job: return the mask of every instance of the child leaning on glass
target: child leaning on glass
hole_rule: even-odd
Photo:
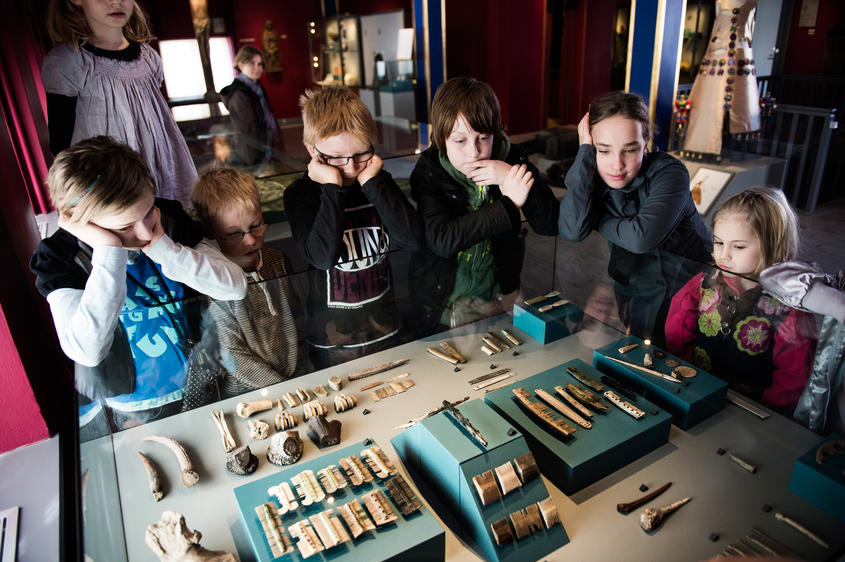
[[[781,190],[757,186],[729,198],[713,216],[715,270],[694,276],[672,299],[665,330],[668,350],[728,381],[731,386],[769,406],[791,415],[808,379],[816,346],[816,327],[813,315],[788,307],[764,292],[757,281],[762,270],[772,265],[796,257],[798,243],[797,218]]]

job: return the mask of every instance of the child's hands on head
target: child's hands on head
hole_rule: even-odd
[[[519,208],[523,206],[527,198],[534,181],[532,173],[527,168],[525,164],[512,166],[505,179],[499,187],[503,195],[509,197],[514,204]]]
[[[577,129],[578,134],[579,138],[579,145],[592,145],[593,142],[590,131],[589,118],[589,112],[587,112],[582,118],[578,124]]]
[[[342,185],[342,176],[338,169],[323,162],[319,155],[315,153],[312,157],[307,169],[310,179],[322,185],[329,184]]]
[[[69,221],[66,216],[60,213],[58,221],[58,226],[71,234],[89,246],[93,247],[106,246],[123,247],[120,238],[114,233],[91,222],[86,222],[82,223]]]
[[[373,154],[372,158],[367,163],[363,170],[359,173],[357,177],[359,184],[363,186],[368,180],[378,175],[383,168],[383,161],[377,154]]]
[[[478,185],[497,185],[501,186],[505,181],[512,166],[500,160],[479,160],[473,164],[474,168],[469,172],[468,176],[472,181]]]

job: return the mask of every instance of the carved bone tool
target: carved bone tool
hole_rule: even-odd
[[[618,512],[626,515],[646,503],[657,497],[668,489],[673,484],[669,482],[657,489],[637,499],[630,502],[617,504],[617,510]]]

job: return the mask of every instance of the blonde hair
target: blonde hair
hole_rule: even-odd
[[[77,48],[82,43],[90,43],[92,38],[92,32],[85,16],[83,8],[74,4],[69,0],[51,0],[48,9],[48,31],[51,38],[55,43],[67,43]],[[133,1],[132,13],[129,19],[122,29],[123,34],[126,39],[137,42],[149,42],[155,38],[151,33],[145,16],[137,2]]]
[[[130,148],[106,136],[96,136],[82,141],[60,152],[56,157],[48,173],[47,181],[51,199],[57,211],[71,223],[86,223],[99,217],[120,213],[149,194],[155,194],[155,184],[149,169],[141,156]]]
[[[366,145],[374,144],[377,134],[376,124],[363,101],[350,88],[337,86],[325,86],[318,90],[308,90],[299,98],[299,104],[302,110],[303,128],[303,141],[307,144],[313,146],[322,139],[339,134],[348,133]]]
[[[246,210],[260,210],[261,206],[260,195],[253,177],[233,168],[222,167],[209,170],[200,176],[193,188],[191,198],[195,211],[207,230],[211,230],[213,220],[218,216],[222,209],[235,207]]]
[[[470,127],[477,132],[485,134],[498,135],[505,131],[501,115],[500,104],[493,90],[488,84],[469,77],[456,77],[445,82],[438,88],[432,101],[430,117],[432,125],[431,140],[438,151],[446,154],[446,140],[451,134],[459,115],[463,115]]]
[[[765,268],[777,263],[794,259],[798,250],[798,220],[781,189],[766,187],[753,187],[729,198],[714,214],[712,221],[714,227],[720,218],[732,214],[742,215],[757,238],[759,242]]]

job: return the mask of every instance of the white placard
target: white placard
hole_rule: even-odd
[[[800,11],[798,27],[812,28],[816,27],[818,7],[818,0],[802,0],[801,8]]]
[[[414,32],[414,28],[404,28],[398,30],[397,60],[411,59],[413,55]]]
[[[725,187],[734,173],[701,167],[698,170],[690,183],[690,189],[692,197],[699,214],[703,216],[707,214],[711,206]]]

